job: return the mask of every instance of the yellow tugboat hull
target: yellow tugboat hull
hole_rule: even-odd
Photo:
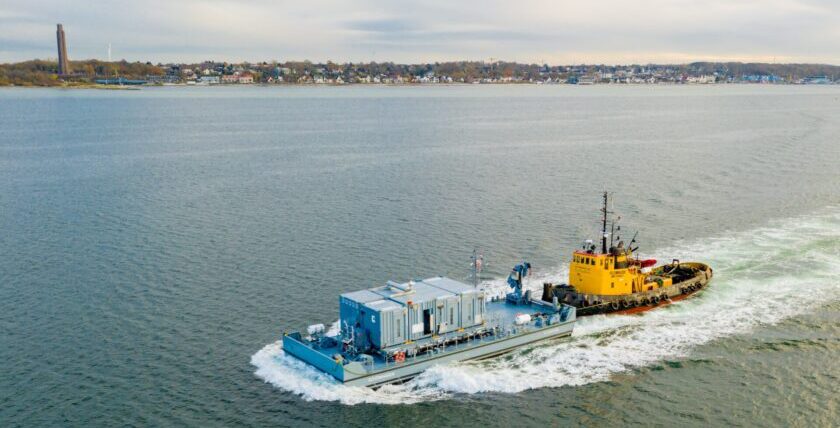
[[[638,313],[684,299],[705,288],[710,282],[713,276],[713,271],[711,267],[703,263],[695,262],[687,262],[653,268],[647,275],[671,280],[663,280],[661,284],[657,282],[648,289],[624,294],[596,294],[582,293],[575,288],[565,285],[544,284],[543,300],[550,301],[556,298],[560,301],[575,306],[578,312],[578,316],[613,313]]]

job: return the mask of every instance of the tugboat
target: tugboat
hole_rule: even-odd
[[[508,283],[513,290],[504,297],[494,297],[478,287],[477,273],[482,259],[473,255],[474,283],[470,285],[444,277],[436,277],[404,283],[389,281],[383,286],[342,294],[339,299],[340,313],[340,333],[328,335],[323,324],[309,325],[306,337],[299,332],[284,333],[282,340],[284,351],[347,385],[375,388],[387,384],[404,382],[436,364],[488,358],[540,341],[571,335],[576,318],[574,307],[553,301],[547,302],[531,297],[531,290],[523,290],[522,279],[527,276],[531,266],[527,261],[516,265],[508,278]]]
[[[608,209],[609,195],[605,191],[603,196],[601,249],[598,253],[592,240],[585,241],[581,249],[574,252],[570,264],[568,284],[544,283],[542,300],[548,302],[559,302],[574,306],[578,316],[613,313],[632,313],[641,312],[684,299],[705,288],[712,279],[713,271],[709,265],[697,262],[681,262],[674,258],[670,264],[656,266],[656,259],[640,259],[634,256],[638,246],[632,247],[636,242],[635,235],[626,248],[623,241],[614,242],[613,237],[620,228],[616,229],[616,221],[612,220],[610,231],[606,230],[610,213]]]

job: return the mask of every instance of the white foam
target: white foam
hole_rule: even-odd
[[[578,322],[571,340],[555,341],[490,360],[434,367],[407,384],[382,388],[377,391],[365,388],[343,386],[311,367],[283,353],[280,342],[268,345],[253,356],[250,362],[257,367],[256,375],[277,387],[297,394],[308,400],[327,400],[350,404],[369,402],[392,404],[409,403],[445,398],[455,393],[503,392],[512,393],[535,388],[577,385],[606,380],[612,375],[670,359],[685,358],[698,346],[720,338],[746,333],[758,326],[775,323],[810,310],[820,304],[840,299],[840,207],[831,207],[817,214],[775,222],[765,227],[697,242],[681,242],[657,251],[654,256],[678,255],[681,259],[707,261],[715,270],[715,277],[710,287],[697,296],[660,309],[633,316],[599,316],[582,318]],[[525,285],[539,293],[539,286],[544,280],[564,281],[567,265],[550,272],[534,275]],[[506,286],[503,278],[485,282],[485,288],[502,292]]]

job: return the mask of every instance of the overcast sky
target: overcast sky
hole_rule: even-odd
[[[107,45],[112,44],[112,58],[158,62],[215,60],[224,61],[302,60],[428,62],[463,59],[486,60],[492,58],[523,62],[572,63],[681,63],[699,60],[734,61],[840,63],[840,0],[572,0],[447,0],[386,1],[382,0],[337,1],[329,0],[130,0],[0,0],[0,62],[56,57],[55,23],[64,23],[70,59],[107,58]]]

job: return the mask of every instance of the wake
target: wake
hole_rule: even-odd
[[[652,255],[667,261],[673,254],[686,261],[694,260],[707,262],[716,270],[711,285],[697,296],[639,315],[624,316],[620,315],[584,317],[578,320],[572,339],[547,343],[490,360],[434,367],[406,384],[386,386],[375,391],[364,387],[347,387],[283,352],[281,342],[269,344],[252,356],[251,362],[257,369],[255,374],[266,382],[309,400],[337,401],[346,404],[369,403],[398,404],[444,399],[453,395],[486,392],[514,393],[534,388],[572,386],[608,380],[610,376],[670,359],[686,358],[697,347],[714,340],[748,332],[759,326],[773,324],[809,311],[822,304],[840,299],[840,207],[832,207],[815,214],[778,221],[754,230],[695,242],[679,242]],[[528,286],[540,295],[542,281],[565,281],[568,265],[529,280]],[[482,284],[493,292],[505,292],[504,279],[496,279]]]

